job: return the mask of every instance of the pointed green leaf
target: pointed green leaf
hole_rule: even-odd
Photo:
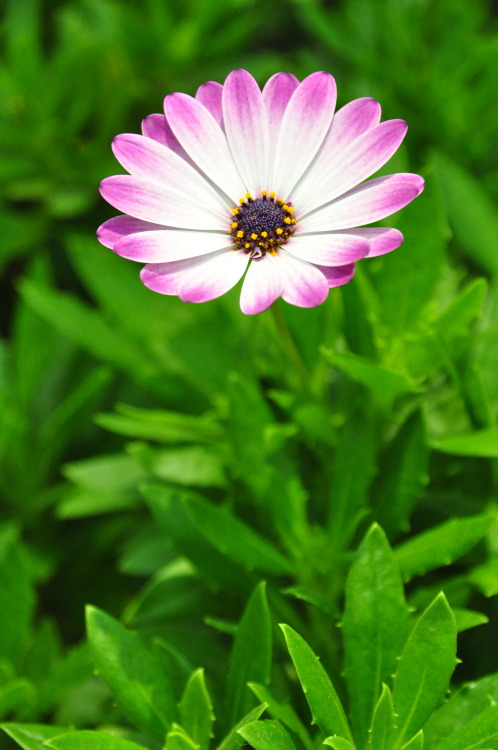
[[[0,528],[0,581],[1,603],[0,632],[0,658],[5,658],[15,663],[20,658],[30,636],[34,602],[34,588],[31,580],[28,561],[24,547],[21,543],[17,529],[7,523]]]
[[[423,730],[420,730],[412,739],[403,746],[402,750],[423,750],[424,742],[424,735]]]
[[[479,515],[452,519],[415,536],[395,547],[394,554],[405,580],[410,580],[413,576],[422,575],[441,566],[450,564],[468,551],[481,539],[485,536],[494,520],[490,514]]]
[[[239,730],[245,725],[257,720],[267,708],[267,704],[261,704],[244,716],[230,731],[224,739],[217,750],[238,750],[246,744],[242,736],[239,734]]]
[[[432,448],[441,452],[452,455],[463,456],[474,456],[486,458],[494,458],[498,457],[498,432],[495,428],[490,428],[462,434],[439,438],[432,439],[430,443]]]
[[[394,711],[398,715],[397,746],[401,745],[421,728],[438,705],[442,703],[448,690],[450,678],[456,664],[456,622],[443,594],[439,594],[424,612],[415,625],[402,654],[394,680],[393,699]]]
[[[437,742],[463,728],[492,705],[498,705],[498,672],[475,681],[462,685],[432,716],[424,729],[430,748],[437,746]]]
[[[498,705],[492,705],[463,727],[456,732],[448,736],[437,745],[438,750],[472,750],[483,745],[486,741],[498,738]]]
[[[65,733],[48,740],[45,744],[45,747],[49,747],[55,750],[140,750],[141,746],[135,743],[117,736],[97,731],[84,730]]]
[[[44,743],[51,738],[61,734],[66,731],[61,727],[38,724],[4,723],[0,727],[24,750],[41,750],[45,747]]]
[[[301,636],[288,625],[281,625],[290,655],[292,659],[304,693],[312,714],[313,723],[317,724],[326,736],[337,734],[353,741],[351,730],[344,710],[336,691],[323,667],[314,653]]]
[[[246,524],[224,510],[200,499],[194,498],[187,498],[185,502],[188,512],[199,531],[222,553],[248,570],[256,570],[277,575],[288,574],[292,572],[292,565],[277,549]]]
[[[311,746],[311,740],[307,730],[290,704],[279,701],[274,697],[266,687],[259,684],[249,683],[249,687],[261,702],[265,702],[268,706],[268,713],[275,719],[280,721],[290,729],[299,737],[305,748],[309,749]]]
[[[165,750],[199,750],[200,746],[198,743],[193,740],[183,728],[183,727],[175,723],[173,723],[170,731],[168,732],[166,740]]]
[[[268,684],[270,677],[272,650],[272,631],[271,618],[266,597],[266,585],[263,581],[255,589],[245,609],[237,629],[229,661],[226,692],[226,709],[228,725],[235,723],[240,716],[245,714],[254,702],[247,685],[251,680]]]
[[[390,750],[395,726],[395,717],[391,692],[386,684],[383,684],[381,695],[374,710],[371,731],[369,739],[369,746],[374,750]]]
[[[350,696],[352,717],[355,735],[361,744],[366,743],[374,710],[383,682],[388,681],[395,670],[398,658],[401,654],[408,633],[408,610],[405,600],[401,576],[392,551],[383,531],[378,525],[374,525],[367,534],[356,554],[346,582],[346,601],[342,625],[345,654],[345,675]]]
[[[97,670],[110,689],[117,703],[131,722],[144,732],[163,742],[166,732],[176,715],[176,707],[171,687],[157,660],[142,644],[135,635],[126,630],[121,624],[104,612],[94,607],[87,607],[87,631]]]
[[[329,737],[324,740],[323,744],[331,747],[335,750],[356,750],[354,745],[346,739],[337,736],[335,737]]]
[[[179,705],[179,710],[181,722],[192,739],[196,741],[202,750],[207,750],[212,736],[212,726],[215,718],[211,701],[205,682],[203,669],[198,669],[192,675],[188,682]]]
[[[238,730],[239,734],[256,750],[298,750],[297,746],[291,736],[283,726],[277,720],[263,720],[249,723]]]

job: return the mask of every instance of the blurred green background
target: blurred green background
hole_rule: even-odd
[[[138,488],[152,477],[172,487],[196,487],[210,500],[223,503],[263,533],[277,523],[265,507],[269,479],[262,467],[269,458],[313,498],[312,519],[319,525],[325,516],[333,465],[338,471],[349,460],[340,445],[356,450],[359,435],[364,435],[364,484],[356,490],[355,522],[341,537],[344,550],[372,518],[381,520],[393,543],[414,529],[423,530],[450,517],[484,513],[497,494],[498,326],[497,322],[498,220],[494,202],[498,193],[498,42],[496,9],[486,0],[260,0],[3,0],[0,33],[0,250],[2,307],[0,363],[1,561],[14,572],[0,574],[19,632],[4,631],[5,713],[39,720],[59,706],[57,721],[87,725],[98,716],[99,688],[85,681],[90,662],[83,646],[67,652],[83,637],[83,604],[89,601],[119,616],[139,592],[147,578],[174,558],[171,540],[160,535],[145,509]],[[119,132],[139,132],[141,118],[162,110],[163,97],[174,90],[193,94],[204,80],[221,81],[238,66],[248,69],[262,85],[276,71],[289,71],[301,78],[320,68],[334,74],[338,85],[338,107],[358,96],[373,96],[383,104],[383,118],[402,117],[410,124],[406,143],[384,171],[417,171],[427,178],[427,191],[396,223],[405,233],[406,243],[395,255],[363,263],[351,286],[333,291],[322,309],[303,311],[280,306],[313,377],[309,395],[300,394],[267,314],[248,320],[238,310],[238,291],[200,307],[152,294],[140,285],[137,265],[116,257],[96,243],[95,228],[115,213],[98,195],[99,180],[118,171],[109,143]],[[481,627],[481,642],[462,639],[468,677],[498,668],[489,663],[498,615],[493,597],[498,591],[498,540],[495,533],[448,576],[446,592],[454,592],[454,606],[486,611],[493,624]],[[222,606],[216,597],[192,598],[160,626],[180,649],[186,640],[195,663],[211,662],[215,671],[217,655],[181,632],[186,620],[214,616],[237,619],[246,585]],[[428,577],[416,595],[423,603],[442,580]],[[86,713],[71,692],[75,686],[93,696]]]

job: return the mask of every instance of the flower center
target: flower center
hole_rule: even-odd
[[[251,259],[258,260],[268,253],[275,255],[279,247],[284,246],[293,233],[296,223],[293,206],[276,197],[276,193],[263,190],[260,197],[254,198],[248,193],[240,202],[240,206],[232,209],[233,219],[231,223],[231,232],[235,246],[234,249],[239,249],[250,255]]]

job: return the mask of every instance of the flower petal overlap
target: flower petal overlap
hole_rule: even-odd
[[[123,257],[146,264],[141,273],[141,282],[156,292],[177,296],[185,302],[203,302],[220,297],[243,279],[240,301],[242,312],[255,315],[267,309],[278,298],[302,308],[323,304],[330,288],[350,282],[358,260],[387,253],[399,247],[404,237],[396,228],[364,227],[399,211],[422,192],[424,184],[420,175],[404,173],[369,179],[394,155],[408,128],[403,120],[380,121],[380,104],[368,97],[357,99],[335,112],[336,88],[333,76],[317,71],[300,82],[290,73],[276,73],[261,90],[249,72],[239,69],[230,73],[223,85],[211,81],[202,85],[194,98],[178,92],[165,97],[164,114],[152,114],[142,122],[142,135],[121,134],[113,142],[114,155],[129,174],[107,177],[101,184],[102,197],[124,214],[107,220],[97,231],[101,243]]]

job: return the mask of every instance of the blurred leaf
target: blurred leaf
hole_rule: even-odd
[[[24,750],[42,750],[46,747],[45,742],[51,738],[63,733],[64,729],[60,727],[37,724],[4,723],[0,727]]]
[[[248,687],[248,682],[255,681],[265,684],[269,683],[272,654],[272,624],[266,596],[266,584],[262,583],[257,586],[248,602],[237,628],[230,656],[227,676],[225,701],[228,726],[232,725],[240,716],[246,714],[254,701]]]
[[[423,750],[424,744],[424,733],[421,729],[412,739],[403,746],[402,750]]]
[[[45,746],[51,747],[55,750],[139,750],[141,746],[120,737],[102,732],[83,730],[84,731],[70,732],[54,737],[45,742]]]
[[[174,412],[136,408],[125,404],[118,404],[116,408],[117,413],[99,413],[95,418],[96,423],[103,428],[128,437],[158,441],[162,443],[169,442],[203,442],[210,443],[220,439],[220,430],[210,417],[200,417]]]
[[[414,412],[405,422],[382,454],[377,478],[374,482],[371,492],[377,511],[377,520],[389,536],[408,529],[410,516],[413,508],[428,481],[428,463],[429,457],[423,420],[419,412]]]
[[[353,742],[353,738],[345,712],[334,687],[320,662],[303,638],[287,625],[281,625],[289,652],[293,662],[306,699],[311,710],[313,723],[318,725],[326,737],[337,733]]]
[[[168,733],[166,740],[165,750],[197,750],[199,747],[198,743],[194,742],[188,735],[186,731],[180,726],[174,723],[173,724],[171,729]]]
[[[31,626],[35,601],[35,595],[30,575],[28,560],[17,531],[13,526],[5,525],[0,528],[0,596],[2,604],[2,613],[0,619],[0,656],[17,664],[27,646],[31,633]]]
[[[496,237],[498,233],[498,220],[493,206],[488,196],[481,186],[462,166],[457,164],[448,156],[441,153],[435,153],[433,159],[436,174],[440,182],[445,199],[451,225],[454,229],[455,234],[469,258],[491,273],[496,274],[498,270],[498,263],[496,251]]]
[[[249,571],[255,570],[276,575],[283,575],[292,573],[292,565],[279,551],[250,527],[225,510],[212,505],[200,499],[191,497],[185,499],[186,508],[196,527],[219,551],[235,562],[239,563]]]
[[[182,724],[201,750],[207,750],[210,743],[210,739],[213,737],[212,728],[215,718],[211,701],[204,679],[204,670],[198,669],[192,675],[188,682],[179,705],[179,711]]]
[[[483,613],[472,610],[453,607],[451,607],[456,620],[457,633],[459,633],[483,624],[487,624],[489,621],[488,617]]]
[[[246,724],[242,728],[238,730],[242,737],[256,750],[288,750],[298,750],[291,736],[278,721],[265,720],[261,720]]]
[[[98,672],[108,685],[116,701],[120,706],[129,720],[144,732],[149,733],[161,743],[164,739],[165,734],[176,715],[176,708],[170,685],[154,657],[145,648],[135,636],[129,632],[119,623],[104,612],[93,607],[87,607],[87,632]]]
[[[394,711],[398,716],[396,735],[396,742],[400,744],[409,739],[422,727],[432,713],[444,700],[456,662],[456,626],[454,617],[446,601],[444,594],[440,594],[425,611],[416,623],[401,656],[394,679],[393,698]]]
[[[204,487],[226,487],[226,480],[223,460],[218,451],[211,450],[202,446],[181,446],[176,448],[154,449],[147,445],[134,442],[129,448],[129,452],[136,460],[137,464],[141,464],[147,472],[167,482],[173,482],[182,485]]]
[[[344,671],[349,691],[353,724],[355,735],[360,744],[367,742],[374,711],[382,683],[389,680],[395,669],[406,639],[408,627],[408,609],[406,605],[400,572],[391,549],[380,526],[374,525],[368,533],[359,548],[353,561],[346,583],[346,601],[342,624],[345,655],[345,666]]]
[[[498,431],[494,429],[484,429],[469,433],[438,438],[432,438],[430,442],[431,447],[437,450],[451,455],[466,456],[475,456],[487,458],[498,458]]]
[[[335,736],[336,737],[329,737],[324,740],[323,744],[331,747],[335,750],[355,750],[355,746],[347,740],[343,738]]]
[[[486,742],[498,737],[498,706],[494,705],[486,709],[468,724],[460,729],[456,732],[444,738],[438,746],[439,750],[470,750],[479,746],[483,747]]]

